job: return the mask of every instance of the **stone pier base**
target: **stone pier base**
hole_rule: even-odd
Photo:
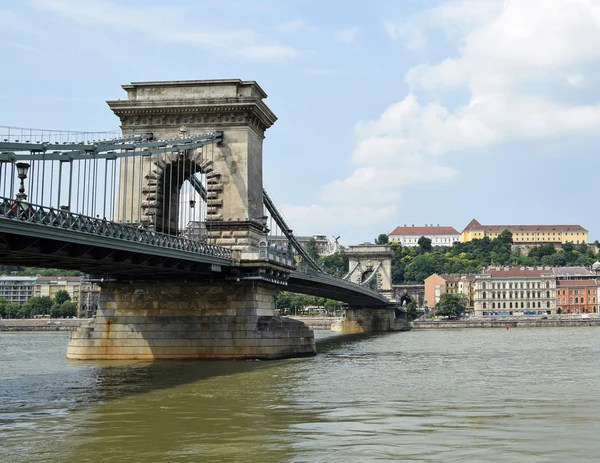
[[[300,321],[274,316],[273,290],[258,284],[226,283],[199,284],[192,283],[136,282],[131,284],[119,283],[103,284],[99,311],[96,318],[71,334],[68,345],[67,357],[71,359],[91,360],[102,359],[241,359],[246,358],[269,359],[316,355],[313,331]]]
[[[358,309],[348,308],[345,312],[343,318],[331,326],[331,330],[335,332],[346,333],[368,333],[394,331],[405,331],[410,330],[410,324],[406,318],[406,313],[393,308],[378,308],[374,309],[362,308]]]

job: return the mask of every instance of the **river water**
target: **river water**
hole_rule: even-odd
[[[82,362],[65,360],[67,333],[0,333],[0,462],[358,462],[381,461],[464,462],[597,462],[600,458],[600,331],[594,327],[571,328],[430,330],[374,335],[335,336],[327,332],[317,332],[319,355],[315,358],[262,362],[255,361],[151,362]]]

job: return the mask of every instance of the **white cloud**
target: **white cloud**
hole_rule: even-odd
[[[320,222],[323,214],[311,219],[306,210],[339,210],[338,221],[348,220],[351,227],[354,216],[344,212],[355,210],[365,214],[365,221],[390,218],[396,212],[389,204],[401,205],[402,190],[415,183],[447,181],[456,178],[458,174],[444,153],[487,148],[510,142],[552,139],[596,132],[600,122],[600,105],[598,100],[584,104],[557,98],[557,89],[564,88],[565,80],[575,91],[585,80],[579,69],[600,66],[600,0],[507,0],[500,1],[468,1],[450,2],[417,15],[424,23],[414,23],[409,26],[423,34],[415,39],[413,45],[420,46],[428,41],[427,33],[433,28],[458,32],[461,38],[450,56],[436,63],[416,65],[406,73],[405,80],[412,89],[403,99],[390,105],[378,119],[359,122],[356,127],[356,144],[351,159],[353,170],[347,177],[330,182],[323,189],[318,206],[288,210],[294,224],[301,220]],[[392,39],[403,40],[406,24],[387,21],[384,26]],[[452,106],[443,102],[457,87],[466,93],[466,103]]]
[[[570,85],[575,86],[579,86],[583,84],[585,79],[583,75],[578,73],[574,73],[576,74],[571,74],[567,76],[567,81]]]
[[[202,21],[200,26],[195,27],[188,20],[197,16],[197,11],[191,7],[146,5],[142,8],[136,8],[108,0],[90,0],[83,2],[75,0],[35,0],[35,5],[38,9],[61,16],[73,22],[94,26],[96,25],[113,27],[115,34],[122,33],[141,32],[162,42],[202,47],[222,51],[226,53],[250,60],[276,61],[293,58],[301,54],[301,50],[280,43],[262,35],[253,29],[211,25],[212,21]],[[305,25],[298,20],[287,23],[288,28],[297,30]],[[210,11],[203,6],[203,11],[210,16]]]
[[[339,29],[333,32],[333,36],[337,41],[348,44],[355,42],[360,32],[360,28],[356,27],[350,28]]]
[[[305,20],[301,19],[293,19],[291,20],[284,21],[278,24],[275,28],[278,32],[287,33],[294,33],[312,30],[313,29]]]
[[[432,29],[441,29],[448,37],[460,36],[475,25],[483,22],[495,16],[502,9],[502,0],[456,0],[447,2],[409,16],[396,19],[385,19],[383,23],[385,32],[391,40],[401,41],[406,48],[413,50],[419,50],[425,47],[429,42],[427,35]]]

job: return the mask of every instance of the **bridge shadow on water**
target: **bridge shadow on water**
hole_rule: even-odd
[[[260,372],[279,367],[284,363],[314,361],[317,357],[306,357],[297,359],[267,360],[180,360],[134,361],[83,361],[67,360],[70,366],[81,372],[81,367],[85,367],[86,385],[78,384],[65,385],[73,392],[85,392],[85,396],[80,396],[80,400],[88,403],[93,402],[118,399],[128,395],[139,394],[165,389],[175,388],[184,385],[212,379],[217,377]],[[387,335],[392,333],[378,333],[376,334],[332,334],[317,338],[317,356],[341,350],[345,350],[344,346]]]

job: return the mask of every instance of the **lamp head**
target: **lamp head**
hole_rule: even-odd
[[[27,178],[27,175],[30,164],[23,162],[18,162],[16,165],[17,171],[17,175],[19,179],[23,179]]]

